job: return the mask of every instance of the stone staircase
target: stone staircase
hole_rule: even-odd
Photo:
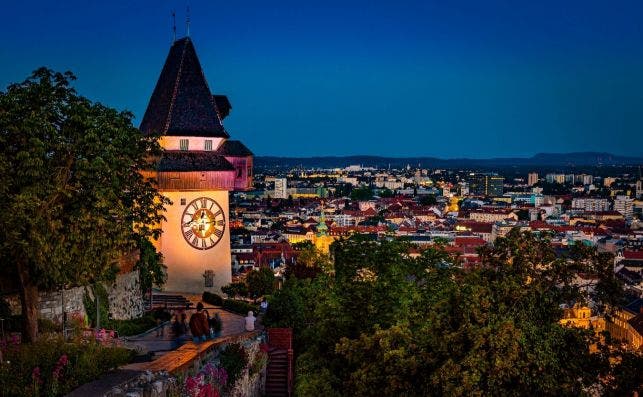
[[[265,393],[266,397],[286,397],[289,395],[288,390],[288,378],[289,366],[288,351],[285,349],[271,348],[268,352],[268,361],[266,377]]]
[[[167,308],[168,310],[179,309],[188,309],[192,307],[192,302],[182,295],[170,294],[154,294],[150,303],[148,300],[147,304],[153,311],[154,309]]]

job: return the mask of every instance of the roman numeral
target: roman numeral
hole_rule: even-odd
[[[212,210],[212,209],[215,204],[214,200],[213,202],[212,200],[210,207],[207,209],[211,210]]]
[[[198,211],[199,208],[197,203],[196,202],[192,202],[191,205],[193,208],[194,206],[195,211]]]
[[[206,248],[207,246],[206,241],[205,239],[201,239],[201,241],[202,245],[201,243],[202,248]]]
[[[216,243],[212,238],[211,236],[210,239],[210,243],[213,245],[217,244]]]
[[[216,217],[222,214],[222,211],[221,210],[217,211],[214,215],[214,217]]]
[[[193,239],[191,244],[196,247],[197,245],[198,247],[198,242],[199,238],[196,236],[195,235],[194,239]]]
[[[193,230],[191,228],[185,231],[184,230],[184,235],[187,240],[190,240],[194,234]]]
[[[207,204],[207,200],[206,198],[202,198],[201,201],[201,208],[205,208]]]
[[[221,238],[224,232],[222,231],[224,230],[219,229],[215,229],[214,234],[219,238]]]
[[[223,226],[225,225],[225,221],[223,220],[219,220],[216,222],[217,226]]]

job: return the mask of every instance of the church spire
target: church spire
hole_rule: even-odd
[[[317,226],[317,235],[320,236],[327,236],[328,234],[328,228],[325,222],[324,202],[322,199],[321,204],[321,212],[320,221]]]

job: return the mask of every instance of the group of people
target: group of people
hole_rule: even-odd
[[[177,346],[181,344],[187,339],[187,332],[189,330],[195,343],[201,342],[218,336],[222,327],[222,321],[218,311],[212,318],[207,310],[205,310],[203,305],[200,301],[196,307],[197,311],[190,316],[189,323],[187,320],[187,314],[184,312],[177,314],[172,325],[172,329]]]
[[[215,337],[215,330],[221,328],[222,322],[219,313],[217,312],[214,317],[211,317],[208,311],[204,309],[203,305],[200,301],[196,307],[197,311],[191,316],[189,325],[192,336],[194,342],[201,342]]]
[[[172,324],[172,330],[175,340],[175,347],[177,347],[188,339],[187,333],[190,332],[192,336],[192,340],[196,343],[202,342],[219,336],[222,326],[222,321],[218,311],[212,318],[201,302],[196,305],[196,312],[191,315],[189,321],[187,319],[187,315],[184,310],[175,314]],[[253,312],[249,310],[248,315],[245,319],[245,331],[254,331],[256,318]],[[266,312],[269,303],[264,299],[259,306],[262,314]]]

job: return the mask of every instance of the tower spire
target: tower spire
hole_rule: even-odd
[[[187,8],[186,21],[186,36],[189,37],[190,37],[190,8],[188,4]]]

